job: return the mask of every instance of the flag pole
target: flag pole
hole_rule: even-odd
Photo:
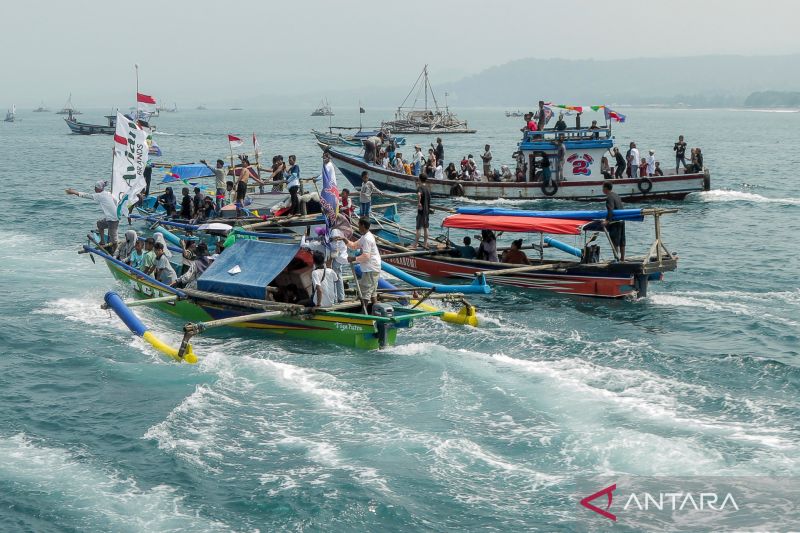
[[[138,101],[139,85],[139,68],[138,63],[135,63],[136,90],[135,101],[134,111],[135,115],[134,115],[137,120],[139,119]]]

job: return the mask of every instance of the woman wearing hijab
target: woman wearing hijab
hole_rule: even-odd
[[[168,259],[172,257],[172,253],[169,249],[165,240],[163,234],[156,232],[154,235],[155,244],[162,243],[164,250],[164,254]]]
[[[158,204],[162,206],[165,210],[168,217],[173,217],[175,213],[176,209],[177,201],[173,191],[172,187],[166,187],[165,193],[159,196],[157,200]]]
[[[122,261],[128,263],[131,254],[134,250],[138,237],[137,232],[133,230],[127,230],[125,233],[125,240],[119,247],[116,254],[117,258]]]

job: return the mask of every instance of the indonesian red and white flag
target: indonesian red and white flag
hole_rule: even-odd
[[[137,92],[137,110],[148,114],[152,114],[156,112],[157,108],[156,101],[154,97]]]
[[[253,133],[253,135],[252,140],[253,138],[254,153],[257,159],[259,157],[261,152],[260,147],[260,145],[258,141],[255,133]]]
[[[114,137],[114,145],[112,174],[111,193],[118,205],[118,214],[122,216],[127,214],[138,199],[137,195],[145,189],[146,183],[144,172],[148,159],[147,132],[134,122],[118,112]]]
[[[237,148],[241,146],[242,146],[243,142],[241,138],[228,134],[228,139],[231,149]]]

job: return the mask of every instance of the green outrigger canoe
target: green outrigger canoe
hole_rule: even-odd
[[[237,327],[282,337],[329,343],[360,349],[376,349],[396,344],[398,330],[411,327],[415,319],[443,315],[442,311],[423,310],[399,304],[396,300],[376,304],[373,314],[364,314],[360,301],[354,300],[328,308],[314,308],[272,301],[267,298],[269,284],[295,256],[300,246],[242,239],[228,249],[197,279],[197,287],[179,289],[168,286],[91,246],[84,246],[84,250],[103,259],[114,277],[131,290],[137,300],[125,303],[114,293],[107,293],[105,307],[114,310],[133,332],[146,338],[146,329],[128,307],[148,305],[188,321],[184,328],[184,339],[180,349],[161,350],[179,360],[189,361],[189,338],[217,326]],[[239,271],[233,274],[231,264],[237,266]]]

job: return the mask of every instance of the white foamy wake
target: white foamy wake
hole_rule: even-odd
[[[540,199],[512,199],[502,198],[490,200],[485,199],[458,198],[458,201],[463,203],[493,206],[509,205],[516,206],[536,203],[543,201]]]
[[[739,201],[744,202],[763,203],[787,205],[800,205],[800,198],[772,198],[749,192],[729,190],[711,190],[697,193],[692,193],[697,195],[702,201],[709,202],[735,202]]]
[[[800,322],[779,316],[766,311],[767,307],[763,306],[756,306],[746,303],[727,300],[723,301],[709,297],[700,297],[687,293],[661,294],[657,293],[648,297],[649,302],[659,305],[678,307],[692,307],[703,308],[711,311],[729,313],[754,319],[758,321],[764,321],[777,323],[791,327],[800,327]],[[781,293],[784,298],[792,298],[791,293]],[[757,300],[755,296],[747,296],[743,299]],[[709,296],[719,296],[711,294]]]
[[[230,531],[231,528],[221,523],[199,517],[197,512],[186,507],[183,496],[173,487],[162,484],[146,491],[138,487],[136,481],[102,469],[74,456],[67,450],[35,443],[23,433],[8,437],[0,437],[0,477],[13,483],[16,493],[26,494],[43,500],[42,512],[45,519],[49,516],[66,529],[108,531],[172,531],[183,530],[206,531]]]

